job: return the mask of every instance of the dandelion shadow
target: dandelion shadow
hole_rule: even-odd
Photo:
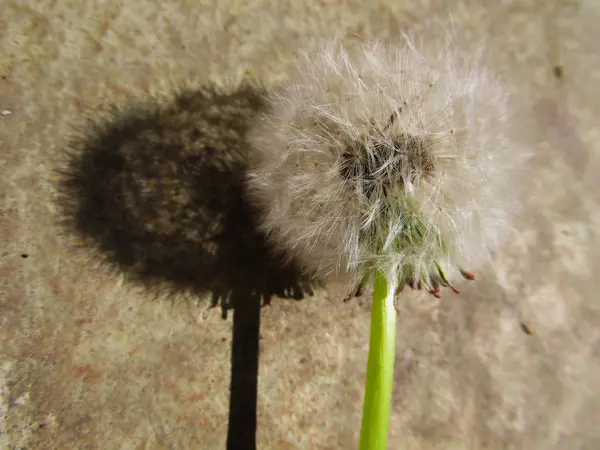
[[[255,449],[260,307],[274,296],[299,300],[312,293],[310,278],[301,273],[294,263],[286,263],[274,253],[256,226],[256,211],[244,200],[243,185],[249,147],[244,138],[251,118],[265,106],[261,89],[246,84],[227,92],[210,86],[199,90],[182,90],[169,101],[153,100],[121,110],[111,110],[91,121],[85,135],[70,146],[66,163],[60,171],[59,200],[63,213],[65,229],[76,234],[111,264],[119,268],[130,281],[167,294],[189,292],[196,295],[212,292],[212,307],[221,306],[223,318],[233,309],[232,361],[228,449]]]

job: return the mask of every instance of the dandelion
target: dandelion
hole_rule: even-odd
[[[482,63],[481,54],[453,54],[449,46],[430,54],[419,52],[409,41],[403,49],[390,49],[378,44],[368,44],[352,55],[341,46],[329,46],[316,55],[302,54],[294,77],[271,101],[271,109],[250,133],[256,157],[249,179],[249,193],[263,208],[263,227],[280,248],[297,257],[308,267],[324,275],[335,273],[363,274],[374,268],[387,272],[393,268],[399,272],[401,282],[434,291],[462,273],[471,278],[464,269],[482,264],[506,231],[508,219],[519,210],[511,172],[521,166],[523,153],[509,139],[506,88]]]
[[[510,139],[508,94],[503,82],[486,67],[481,51],[465,54],[452,49],[450,39],[440,47],[417,48],[409,38],[402,48],[390,48],[375,42],[351,51],[338,44],[323,48],[315,54],[301,54],[293,76],[270,101],[270,109],[249,133],[254,155],[248,180],[248,193],[262,208],[262,227],[279,248],[321,275],[342,275],[350,277],[349,289],[366,276],[376,277],[367,386],[377,377],[382,384],[391,383],[391,372],[376,366],[390,363],[377,358],[388,351],[393,355],[393,329],[396,319],[389,310],[396,292],[406,285],[438,295],[442,286],[458,291],[453,283],[460,278],[474,279],[470,269],[489,262],[491,250],[503,240],[511,220],[520,210],[514,175],[522,165],[525,155]],[[365,415],[373,404],[391,402],[391,391],[376,399],[365,397]],[[367,441],[364,421],[362,443]],[[383,344],[381,353],[372,349]]]

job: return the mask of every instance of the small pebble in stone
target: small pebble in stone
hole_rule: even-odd
[[[562,65],[555,65],[553,68],[553,72],[554,76],[558,79],[563,79],[564,69]]]
[[[8,110],[1,110],[0,113],[1,116],[7,116],[12,114],[12,112]]]

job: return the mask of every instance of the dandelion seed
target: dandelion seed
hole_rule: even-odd
[[[528,335],[533,335],[533,331],[529,325],[523,322],[521,322],[521,328],[524,333]]]
[[[392,49],[373,43],[352,52],[336,44],[320,50],[317,54],[305,54],[298,60],[296,73],[271,100],[271,111],[261,118],[249,137],[255,150],[248,182],[248,193],[263,209],[262,227],[282,250],[299,259],[309,268],[323,274],[349,274],[355,283],[372,269],[399,274],[399,285],[424,290],[439,298],[442,286],[460,292],[453,285],[456,278],[474,279],[474,274],[461,268],[477,266],[490,259],[489,250],[500,243],[510,219],[520,211],[515,175],[528,155],[511,141],[507,92],[502,82],[483,65],[481,55],[460,54],[445,43],[442,51],[420,50],[409,40],[403,48]]]

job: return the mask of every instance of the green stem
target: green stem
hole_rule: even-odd
[[[371,319],[370,346],[369,350],[366,385],[360,440],[360,450],[386,450],[390,419],[395,356],[396,312],[394,303],[397,277],[393,276],[387,277],[378,271],[375,275],[375,281]]]

